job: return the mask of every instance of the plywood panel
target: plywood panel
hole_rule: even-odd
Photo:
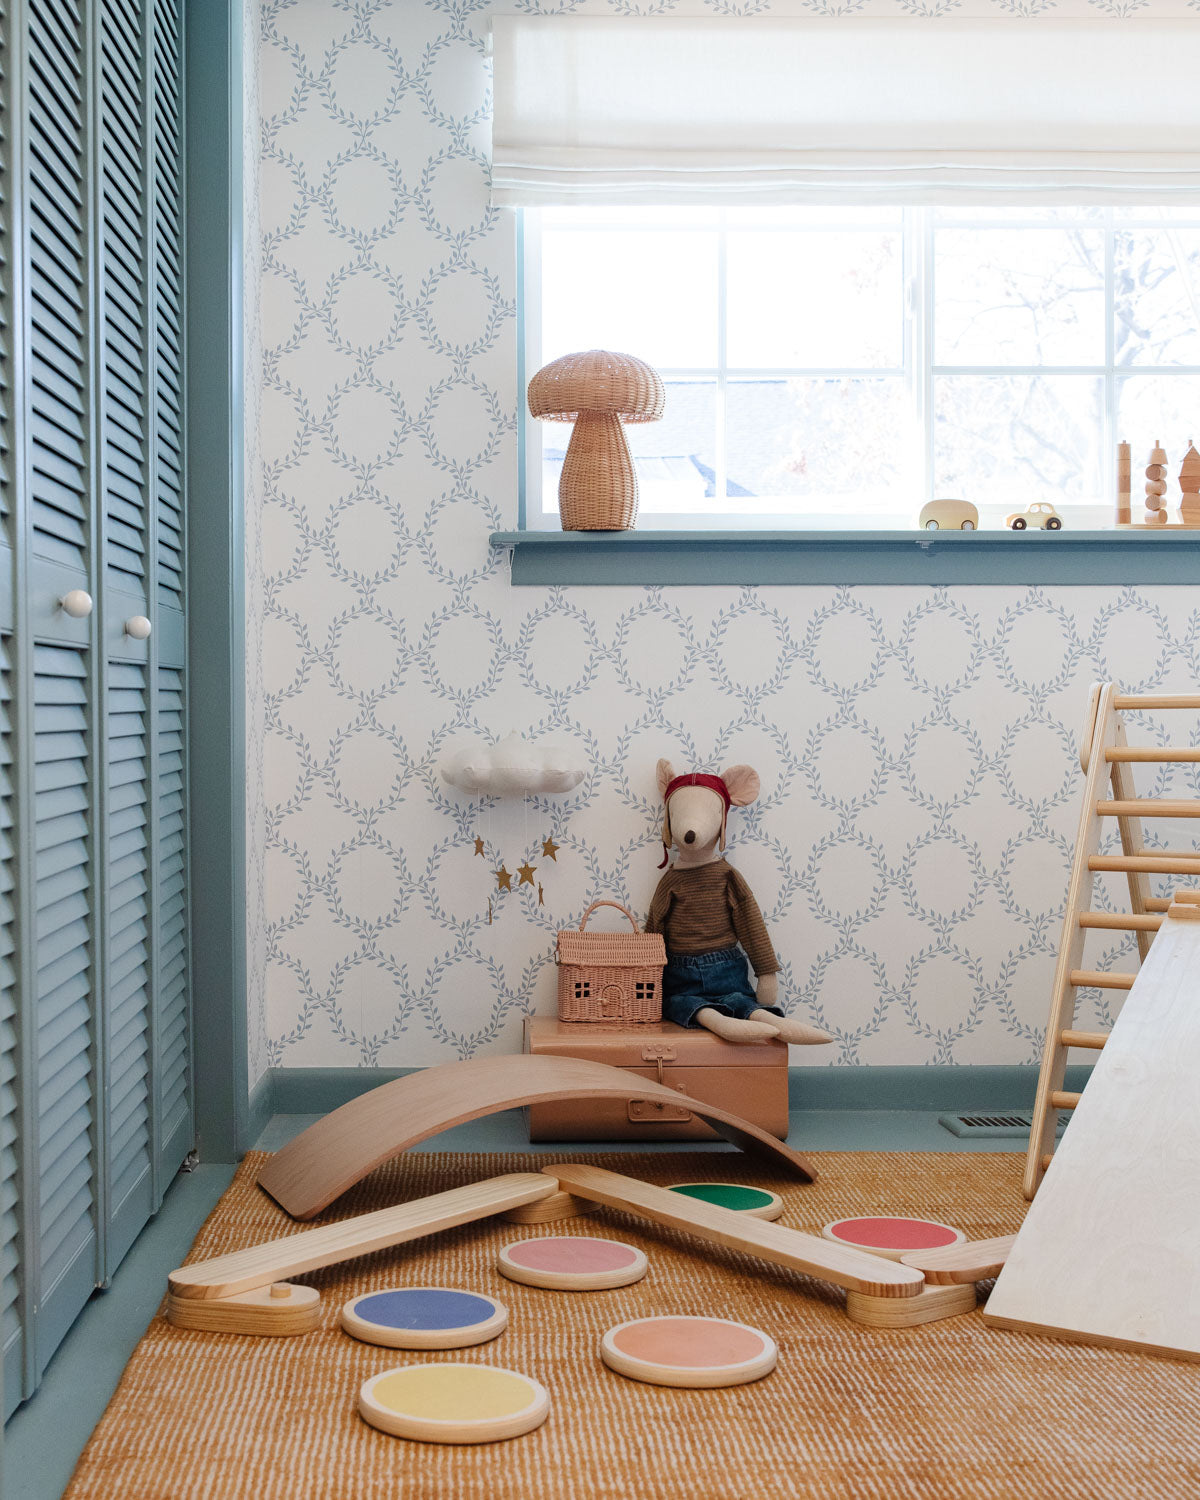
[[[1200,1360],[1200,1284],[1196,1276],[1196,1249],[1200,1232],[1200,923],[1180,919],[1173,907],[1141,969],[990,1298],[984,1317],[992,1325]]]

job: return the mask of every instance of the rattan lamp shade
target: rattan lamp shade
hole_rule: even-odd
[[[628,355],[598,349],[564,356],[542,368],[529,382],[528,399],[531,415],[538,419],[575,422],[559,483],[560,512],[563,530],[616,530],[632,528],[636,519],[638,495],[636,474],[621,422],[650,422],[662,418],[666,395],[659,375],[643,361]]]

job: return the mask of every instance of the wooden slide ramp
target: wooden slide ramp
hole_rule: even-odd
[[[985,1321],[994,1326],[1200,1361],[1200,1279],[1197,1275],[1197,1246],[1200,1241],[1200,909],[1194,892],[1184,892],[1168,911],[1051,1162],[985,1310]]]
[[[658,1102],[677,1111],[681,1101],[680,1092],[608,1065],[564,1057],[519,1055],[483,1058],[442,1065],[384,1084],[337,1109],[297,1136],[264,1165],[257,1182],[293,1219],[310,1219],[380,1164],[408,1148],[451,1127],[507,1109],[552,1101],[605,1099],[623,1102]],[[810,1182],[816,1171],[803,1155],[749,1121],[689,1096],[682,1096],[687,1108],[735,1146],[761,1156]]]

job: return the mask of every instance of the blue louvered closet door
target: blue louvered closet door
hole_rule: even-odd
[[[35,1388],[50,1357],[93,1290],[109,1280],[192,1145],[187,931],[183,496],[181,0],[8,0],[4,18],[3,213],[0,483],[4,530],[0,588],[0,1265],[6,1414]]]

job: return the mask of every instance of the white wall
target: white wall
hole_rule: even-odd
[[[616,893],[644,912],[657,875],[655,759],[706,769],[748,759],[763,773],[763,805],[733,818],[731,855],[757,891],[783,961],[786,1005],[838,1034],[838,1046],[795,1056],[804,1063],[1024,1063],[1037,1056],[1077,807],[1076,731],[1093,677],[1179,690],[1200,675],[1200,613],[1189,589],[635,588],[512,589],[486,537],[517,518],[514,223],[488,208],[486,9],[442,0],[365,0],[349,9],[320,0],[264,0],[262,9],[263,629],[266,828],[266,1058],[280,1066],[410,1065],[517,1047],[522,1014],[553,1008],[553,935],[596,895]],[[438,784],[438,753],[459,732],[499,735],[512,729],[561,729],[586,745],[593,771],[574,795],[535,807],[508,803],[488,815]],[[546,897],[528,885],[504,897],[471,843],[478,830],[511,870],[528,856]],[[561,848],[555,864],[540,855],[550,831]]]

